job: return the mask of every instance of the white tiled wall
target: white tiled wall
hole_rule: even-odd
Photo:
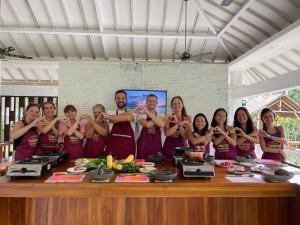
[[[108,109],[115,109],[114,96],[114,92],[118,89],[147,89],[168,90],[168,104],[170,104],[170,100],[173,96],[178,95],[182,96],[188,113],[192,116],[199,112],[203,112],[211,119],[213,111],[219,107],[228,107],[228,72],[227,65],[220,64],[216,65],[206,64],[163,63],[135,63],[113,62],[70,61],[60,63],[58,97],[59,95],[59,109],[61,113],[65,104],[74,104],[80,113],[89,112],[92,106],[97,103],[102,103]]]

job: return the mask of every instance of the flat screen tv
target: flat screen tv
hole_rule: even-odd
[[[125,93],[126,92],[128,100],[127,107],[125,108],[132,109],[138,106],[139,105],[146,105],[146,99],[149,94],[154,94],[157,96],[158,100],[158,102],[156,110],[159,113],[166,114],[167,112],[167,91],[163,90],[142,90],[128,89],[124,89]]]

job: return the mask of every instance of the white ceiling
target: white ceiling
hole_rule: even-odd
[[[57,60],[80,59],[139,61],[176,61],[174,51],[183,52],[184,48],[184,13],[183,0],[0,0],[1,4],[0,21],[0,48],[11,46],[16,48],[15,53],[34,57],[34,60],[59,61]],[[221,0],[188,0],[188,9],[187,25],[188,35],[188,51],[194,55],[206,52],[214,52],[208,59],[215,63],[231,61],[250,52],[257,46],[265,42],[281,31],[296,23],[300,18],[300,0],[234,0],[230,6],[224,8],[220,4]],[[300,42],[298,37],[298,42],[294,40],[289,46],[273,57],[266,60],[262,58],[254,64],[242,70],[243,84],[248,85],[300,69]],[[16,83],[26,80],[30,82],[36,81],[46,83],[57,84],[58,72],[54,65],[43,63],[33,63],[28,66],[23,61],[17,64],[4,62],[2,80],[7,83],[12,82]]]

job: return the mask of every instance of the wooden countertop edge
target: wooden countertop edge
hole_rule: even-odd
[[[274,183],[254,184],[236,184],[228,183],[212,184],[174,183],[169,184],[165,183],[129,184],[124,184],[120,185],[115,183],[103,184],[84,183],[78,184],[48,184],[38,183],[33,184],[25,183],[8,183],[4,184],[0,184],[0,197],[74,197],[78,198],[109,197],[295,197],[296,193],[297,185],[290,183],[272,184]]]

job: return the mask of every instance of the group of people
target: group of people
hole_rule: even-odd
[[[124,158],[131,154],[139,158],[146,158],[150,155],[161,153],[170,160],[176,147],[189,146],[197,151],[203,151],[205,156],[210,154],[210,145],[212,141],[216,159],[235,159],[239,156],[244,156],[255,158],[255,144],[260,144],[263,153],[262,158],[285,161],[285,155],[283,147],[286,142],[284,127],[275,125],[275,114],[268,108],[262,109],[261,118],[263,125],[262,130],[255,127],[248,111],[244,106],[235,110],[233,127],[227,124],[227,111],[223,108],[219,108],[214,112],[210,127],[206,116],[202,113],[197,114],[193,120],[187,113],[181,96],[176,96],[171,99],[172,115],[162,115],[155,111],[158,101],[157,96],[151,94],[147,96],[146,106],[139,106],[134,109],[126,110],[127,96],[125,90],[117,90],[115,94],[116,111],[106,112],[103,105],[97,104],[92,108],[93,116],[86,114],[77,116],[77,109],[72,105],[67,105],[64,109],[64,117],[55,117],[55,105],[51,102],[44,103],[42,107],[43,117],[40,116],[40,106],[36,104],[28,104],[23,119],[15,124],[11,131],[11,137],[15,144],[15,160],[21,160],[29,157],[41,151],[41,146],[56,144],[63,138],[63,148],[68,154],[70,160],[85,157],[92,158],[99,157],[111,152],[116,158]],[[162,139],[163,133],[165,137],[164,143]],[[136,124],[140,125],[136,130]],[[139,134],[135,134],[138,129]]]

